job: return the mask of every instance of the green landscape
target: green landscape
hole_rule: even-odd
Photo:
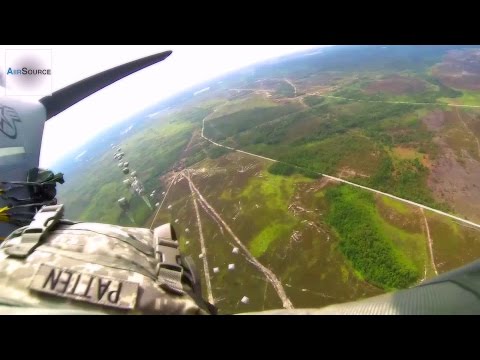
[[[121,173],[110,145],[66,176],[66,183],[59,188],[59,200],[66,204],[68,217],[75,220],[113,223],[128,226],[153,227],[170,221],[178,232],[183,253],[192,257],[202,275],[203,289],[207,298],[207,282],[211,284],[212,298],[222,314],[280,308],[283,301],[277,288],[252,258],[274,273],[294,307],[317,307],[353,300],[415,285],[438,274],[468,263],[480,256],[480,198],[480,90],[472,89],[470,77],[480,74],[458,70],[460,65],[477,60],[480,70],[480,57],[474,48],[462,48],[455,59],[451,52],[454,47],[373,47],[334,47],[317,53],[254,66],[254,71],[241,71],[208,84],[209,90],[143,117],[133,131],[120,136],[114,145],[119,145],[150,200],[150,207],[124,184],[123,180],[132,176]],[[128,214],[116,204],[121,196],[129,201]],[[206,245],[206,255],[201,247],[199,240],[203,235]],[[206,261],[210,270],[210,279],[203,271]],[[227,270],[227,264],[235,264],[235,270]],[[240,302],[243,296],[250,298],[247,304]],[[441,210],[443,216],[428,209]],[[240,246],[239,254],[231,252]]]

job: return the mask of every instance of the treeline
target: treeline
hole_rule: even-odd
[[[207,154],[210,159],[215,159],[220,157],[232,151],[226,148],[213,145],[207,150]]]
[[[201,161],[207,157],[207,153],[206,151],[202,149],[202,150],[196,152],[191,155],[186,159],[185,164],[186,167],[189,167],[195,164],[196,163]]]
[[[237,135],[235,138],[241,146],[246,146],[250,144],[260,144],[275,145],[290,139],[288,138],[289,132],[294,126],[300,126],[311,121],[313,122],[318,120],[318,118],[327,115],[329,109],[328,104],[322,104],[317,107],[310,109],[298,111],[282,116],[270,122],[262,124],[243,134]],[[295,148],[299,144],[306,142],[305,138],[303,138],[292,144]],[[316,132],[320,131],[321,125],[316,126]]]
[[[201,161],[207,157],[211,159],[216,159],[232,151],[226,148],[220,147],[215,145],[211,145],[204,149],[200,149],[192,154],[186,159],[185,164],[187,168]]]
[[[388,99],[387,95],[384,93],[380,93],[368,94],[359,89],[351,88],[345,88],[335,92],[334,95],[335,96],[343,97],[348,99],[363,100],[367,100],[384,101]]]
[[[433,136],[416,116],[414,114],[411,119],[407,121],[401,118],[390,118],[372,125],[365,129],[368,135],[368,136],[383,143],[385,145],[390,146],[410,144],[416,147],[420,146],[425,150],[429,149],[432,150],[432,140]]]
[[[424,78],[427,81],[439,87],[439,92],[438,90],[439,96],[437,97],[441,97],[456,98],[460,97],[464,94],[462,92],[454,89],[445,85],[438,79],[430,75],[425,75]]]
[[[317,172],[332,174],[336,171],[338,164],[343,160],[355,154],[363,154],[375,150],[374,145],[369,140],[362,137],[357,137],[351,134],[333,135],[333,136],[320,142],[302,144],[301,142],[294,143],[288,150],[283,152],[276,157],[284,162],[302,167]]]
[[[316,131],[296,143],[304,143],[326,139],[336,134],[343,134],[352,129],[358,128],[365,129],[372,127],[377,127],[379,123],[385,119],[399,117],[409,113],[419,107],[415,105],[395,104],[388,105],[377,103],[372,104],[365,104],[359,109],[354,112],[348,113],[340,108],[334,120],[329,119],[318,124]],[[316,116],[321,116],[331,111],[331,106],[325,106],[321,105],[312,109]]]
[[[325,196],[331,206],[327,217],[327,222],[334,227],[340,237],[339,248],[344,255],[365,280],[383,288],[392,289],[405,288],[414,283],[419,277],[418,271],[412,263],[402,256],[384,236],[379,230],[374,217],[374,199],[372,194],[343,185],[328,188]]]
[[[304,99],[304,101],[307,105],[312,107],[320,104],[324,102],[325,100],[325,98],[324,97],[316,96],[306,96]]]
[[[263,124],[249,132],[250,144],[263,144],[272,145],[277,144],[285,140],[290,127],[302,121],[314,120],[312,115],[307,111],[300,111],[285,115],[269,123]],[[239,143],[242,145],[247,145],[244,141]]]
[[[412,99],[412,101],[417,102],[434,103],[437,99],[442,97],[453,98],[461,97],[463,93],[445,85],[440,81],[432,76],[428,75],[423,75],[419,77],[422,78],[426,81],[438,86],[438,90],[428,90],[403,94]],[[344,97],[349,99],[362,100],[386,101],[395,97],[395,95],[388,96],[387,94],[381,92],[370,94],[364,92],[359,88],[344,88],[334,93],[335,96]]]
[[[290,176],[296,173],[312,179],[317,179],[321,177],[321,175],[317,173],[310,170],[287,164],[281,162],[277,162],[269,166],[267,170],[268,172],[275,175]]]
[[[433,198],[427,184],[428,169],[417,159],[407,160],[400,160],[394,165],[390,157],[384,157],[381,162],[376,173],[371,178],[361,181],[365,185],[381,191],[387,192],[406,199],[444,211],[449,211],[450,209],[446,204],[436,202]]]
[[[282,106],[266,107],[243,110],[214,119],[206,122],[205,127],[206,134],[211,137],[216,141],[222,140],[240,133],[251,128],[293,112],[297,110],[297,107],[293,105],[284,105]],[[212,128],[216,131],[212,133]]]
[[[284,163],[278,162],[276,162],[268,167],[268,172],[272,174],[277,175],[289,176],[295,173],[295,167]]]
[[[303,111],[299,111],[282,117],[272,122],[258,126],[255,129],[244,136],[237,136],[240,145],[245,146],[249,144],[257,144],[261,143],[269,145],[274,145],[286,140],[289,129],[294,126],[311,121],[316,123],[314,130],[311,134],[296,140],[292,143],[292,147],[296,148],[300,145],[331,138],[335,135],[346,134],[350,129],[360,128],[374,134],[378,140],[383,136],[382,140],[386,143],[391,143],[391,137],[380,127],[385,119],[394,119],[400,117],[413,111],[418,106],[412,105],[396,104],[385,106],[385,104],[363,104],[360,110],[350,113],[340,107],[336,109],[335,106],[328,103],[321,103],[313,108]],[[419,133],[418,131],[421,124],[418,123],[409,134],[413,134],[411,138],[405,138],[404,141],[416,140],[415,135]],[[339,114],[332,117],[331,115],[336,113]],[[421,136],[425,135],[422,131]],[[403,132],[400,132],[400,137]]]
[[[277,84],[276,85],[276,89],[275,93],[279,96],[284,97],[293,97],[295,94],[293,86],[286,82],[282,81]]]
[[[208,108],[200,107],[194,107],[192,108],[181,112],[181,113],[179,117],[181,122],[182,121],[186,121],[197,124],[200,121],[210,113],[210,111]]]

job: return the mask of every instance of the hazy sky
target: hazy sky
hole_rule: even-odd
[[[312,45],[237,45],[209,46],[193,45],[123,46],[77,46],[24,45],[20,46],[0,46],[0,55],[3,59],[3,49],[52,49],[52,70],[53,92],[67,85],[104,70],[151,54],[167,50],[173,50],[173,54],[164,61],[125,78],[78,103],[50,120],[46,123],[40,159],[40,166],[49,167],[66,152],[78,148],[96,134],[117,122],[125,119],[146,107],[194,85],[239,68],[274,57],[316,47]]]

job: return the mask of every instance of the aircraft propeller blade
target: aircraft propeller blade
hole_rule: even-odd
[[[168,57],[173,51],[166,51],[161,53],[156,54],[139,59],[110,69],[94,75],[70,85],[52,93],[52,95],[44,97],[39,100],[46,108],[47,120],[51,118],[80,101],[85,98],[107,86],[127,76],[144,68],[159,62]]]

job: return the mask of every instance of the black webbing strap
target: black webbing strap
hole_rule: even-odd
[[[45,206],[38,211],[33,220],[24,230],[21,236],[19,244],[7,248],[4,252],[13,257],[24,258],[31,254],[37,246],[39,246],[45,235],[52,227],[56,225],[63,215],[63,205],[54,205],[52,206]]]

